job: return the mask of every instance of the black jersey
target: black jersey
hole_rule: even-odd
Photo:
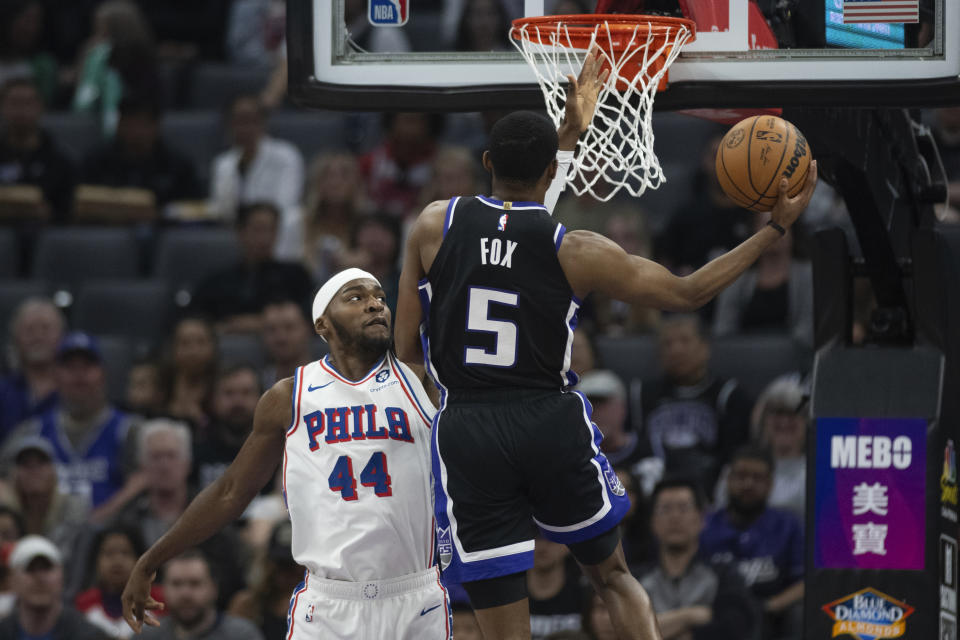
[[[483,196],[453,198],[447,208],[442,244],[420,289],[425,318],[424,347],[434,374],[442,387],[451,390],[511,388],[564,388],[578,381],[570,368],[570,353],[580,302],[574,295],[557,257],[566,229],[553,219],[542,204],[529,202],[503,202]]]

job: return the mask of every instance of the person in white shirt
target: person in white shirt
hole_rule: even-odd
[[[280,209],[282,219],[294,214],[302,197],[304,177],[304,163],[300,151],[291,143],[268,136],[265,131],[266,113],[255,95],[243,95],[234,100],[227,114],[232,146],[215,158],[212,165],[209,206],[212,212],[224,221],[232,221],[239,206],[259,202],[268,202]]]

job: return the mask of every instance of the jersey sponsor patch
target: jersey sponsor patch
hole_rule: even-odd
[[[377,374],[375,379],[377,383],[383,383],[388,379],[390,375],[390,370],[386,369],[381,371]]]

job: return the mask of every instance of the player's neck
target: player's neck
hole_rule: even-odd
[[[362,350],[355,347],[349,350],[339,346],[331,344],[331,351],[327,358],[340,374],[352,381],[359,381],[385,356],[385,351],[374,352]]]
[[[491,197],[497,200],[508,202],[534,202],[543,203],[547,189],[541,187],[539,183],[533,186],[519,184],[508,181],[494,180],[492,186]]]

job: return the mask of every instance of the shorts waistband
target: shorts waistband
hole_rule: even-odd
[[[436,566],[422,572],[379,581],[360,581],[356,582],[326,579],[311,573],[308,577],[307,592],[324,595],[336,598],[355,600],[380,600],[420,590],[432,584],[439,584],[439,570]]]
[[[525,402],[551,396],[560,396],[564,391],[559,387],[555,389],[525,388],[513,388],[479,389],[459,390],[449,390],[447,396],[448,404],[464,405],[475,404],[498,404],[516,402]]]

